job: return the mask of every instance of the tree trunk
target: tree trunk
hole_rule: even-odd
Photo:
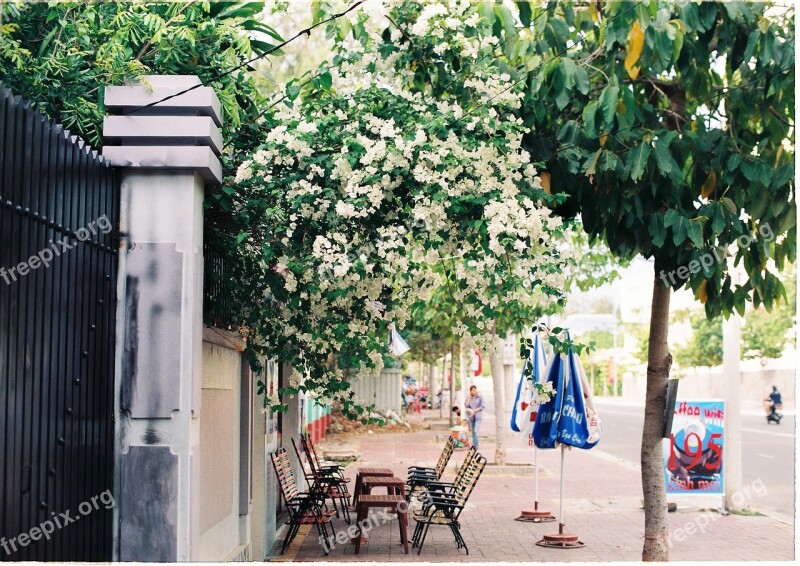
[[[442,400],[443,396],[444,389],[446,382],[446,354],[444,354],[442,360],[442,371],[440,389],[442,393]],[[435,398],[433,388],[431,388],[428,393],[430,405],[432,408]],[[443,418],[443,410],[442,403],[439,403],[439,419]]]
[[[665,287],[656,274],[654,281],[651,311],[648,358],[645,415],[642,438],[641,453],[641,466],[645,516],[645,532],[642,556],[642,561],[669,561],[669,552],[667,534],[667,507],[662,448],[663,421],[666,399],[666,393],[672,358],[668,351],[668,334],[671,287]]]
[[[505,465],[506,461],[505,432],[504,393],[504,374],[502,362],[501,341],[497,336],[493,334],[493,348],[490,358],[494,397],[496,422],[495,427],[496,444],[495,461],[495,465]]]
[[[467,358],[463,338],[460,342],[459,351],[459,371],[460,385],[454,405],[463,408],[465,403],[465,393],[467,385]]]
[[[449,395],[449,403],[447,409],[449,417],[449,425],[451,428],[454,424],[454,414],[450,407],[453,403],[454,398],[455,378],[454,371],[455,349],[455,339],[452,340],[450,348],[450,372]],[[444,398],[442,394],[442,405]]]

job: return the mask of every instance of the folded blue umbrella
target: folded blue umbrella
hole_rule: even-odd
[[[532,408],[538,409],[538,396],[534,384],[539,383],[543,380],[546,363],[545,351],[539,334],[537,333],[534,338],[531,356],[524,364],[516,392],[510,423],[511,431],[531,433],[531,425],[530,421]],[[526,375],[526,368],[531,368],[530,379]]]
[[[592,436],[589,429],[589,421],[586,404],[584,398],[582,369],[576,355],[570,346],[568,353],[555,356],[549,365],[547,371],[547,381],[551,383],[556,392],[554,396],[540,408],[533,431],[534,442],[538,448],[554,448],[559,444],[585,449],[589,449],[596,445],[599,440],[599,430]]]

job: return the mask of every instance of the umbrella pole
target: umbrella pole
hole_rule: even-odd
[[[531,522],[538,523],[555,521],[556,519],[548,510],[539,510],[539,497],[538,452],[538,448],[534,447],[534,454],[535,494],[534,509],[531,511],[522,510],[520,516],[515,519],[515,520],[523,522]]]
[[[564,532],[563,496],[564,478],[565,445],[561,444],[561,451],[560,488],[559,515],[559,528],[558,533],[544,535],[542,539],[536,543],[539,546],[564,549],[585,547],[585,544],[579,540],[577,535],[572,533]]]
[[[562,443],[561,447],[560,470],[560,478],[559,501],[559,534],[563,533],[564,520],[563,515],[563,497],[564,475],[564,465],[565,447]]]
[[[534,448],[534,455],[535,477],[535,509],[538,509],[539,490],[538,457],[538,448]]]

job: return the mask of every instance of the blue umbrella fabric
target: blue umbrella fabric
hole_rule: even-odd
[[[533,428],[534,443],[540,448],[554,448],[559,444],[585,449],[589,449],[595,446],[599,440],[599,424],[588,387],[587,380],[579,359],[570,346],[567,354],[555,355],[546,369],[547,381],[551,383],[556,392],[550,400],[542,405]]]
[[[533,383],[544,383],[546,362],[545,350],[538,332],[534,337],[531,355],[523,369],[517,389],[510,422],[511,429],[516,432],[523,432],[527,435],[531,434],[540,405],[539,396]],[[526,378],[525,371],[526,367],[531,367],[530,379]]]

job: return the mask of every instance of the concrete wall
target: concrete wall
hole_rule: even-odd
[[[761,402],[771,391],[772,385],[776,385],[781,392],[785,403],[794,404],[796,400],[796,370],[791,368],[775,368],[777,369],[745,370],[741,372],[741,399],[743,408],[761,407]],[[681,378],[678,388],[678,399],[724,399],[726,389],[730,384],[729,378],[723,375],[722,366],[713,368],[703,368],[703,371],[689,371],[687,375]],[[642,375],[625,375],[623,382],[623,397],[638,400],[644,403],[646,387],[646,377]]]
[[[238,350],[243,346],[238,339],[229,333],[213,329],[205,329],[202,348],[202,379],[198,458],[199,462],[200,544],[198,561],[227,561],[237,559],[249,559],[251,541],[249,525],[250,517],[250,494],[249,473],[242,474],[249,466],[250,406],[242,406],[242,390],[250,387],[249,373],[243,380],[241,355]],[[244,510],[240,505],[242,490],[246,497]],[[242,410],[247,417],[243,428]]]
[[[353,379],[350,386],[355,393],[356,398],[361,400],[367,404],[374,404],[379,412],[384,412],[390,409],[400,414],[402,406],[401,388],[402,380],[402,369],[383,369],[380,375]]]

